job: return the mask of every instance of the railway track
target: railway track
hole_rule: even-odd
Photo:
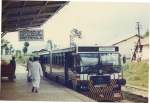
[[[148,92],[148,89],[135,86],[127,84],[125,87],[128,88],[138,90],[146,92]]]
[[[140,88],[132,85],[127,85],[121,90],[123,90],[124,98],[125,99],[130,100],[128,101],[132,101],[136,103],[148,103],[148,90],[144,88]]]

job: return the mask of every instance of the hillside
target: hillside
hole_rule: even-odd
[[[127,84],[130,84],[136,86],[148,88],[148,76],[149,72],[148,74],[149,70],[149,67],[148,62],[144,61],[140,62],[134,62],[130,63],[132,62],[126,64],[125,66],[124,64],[124,77],[127,81]]]

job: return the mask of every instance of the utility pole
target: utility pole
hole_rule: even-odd
[[[140,32],[140,28],[141,30],[140,25],[141,27],[140,22],[136,22],[137,24],[137,26],[138,34],[137,34],[139,38],[137,44],[137,45],[140,49],[141,44],[141,40],[139,39],[141,39]]]
[[[136,22],[137,24],[138,35],[140,36],[140,22]]]
[[[137,26],[137,28],[136,28],[138,32],[137,36],[138,34],[138,40],[136,45],[135,46],[134,52],[133,53],[132,60],[130,61],[136,60],[137,56],[136,55],[137,52],[141,52],[142,48],[141,44],[141,40],[140,40],[141,38],[140,33],[140,28],[141,30],[140,25],[141,27],[140,22],[136,22]],[[140,50],[140,51],[137,50],[141,49]]]

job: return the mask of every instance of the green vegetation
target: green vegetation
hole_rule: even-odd
[[[26,55],[28,50],[29,44],[29,42],[24,42],[23,52],[25,56]]]
[[[25,63],[25,59],[24,56],[20,56],[16,58],[16,62],[19,64],[24,64]]]
[[[21,55],[17,57],[16,58],[16,62],[19,64],[26,64],[27,61],[29,57],[28,55],[24,56],[25,55]]]
[[[149,31],[146,31],[146,32],[143,37],[145,37],[149,36]]]
[[[130,84],[136,86],[148,88],[148,76],[149,72],[148,74],[149,68],[148,61],[143,61],[139,62],[132,62],[128,63],[125,65],[124,66],[124,77],[127,81],[127,84]]]

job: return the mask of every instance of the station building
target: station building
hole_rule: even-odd
[[[139,36],[137,34],[135,35],[134,35],[119,41],[113,44],[115,46],[119,46],[119,50],[122,56],[124,56],[128,59],[127,60],[131,61],[131,60],[135,61],[142,60],[149,60],[148,51],[149,53],[149,36],[145,37]],[[138,42],[139,42],[138,40],[140,39],[140,45],[136,50],[136,46],[139,45]],[[135,56],[134,54],[135,52]],[[134,56],[134,60],[133,58]]]

